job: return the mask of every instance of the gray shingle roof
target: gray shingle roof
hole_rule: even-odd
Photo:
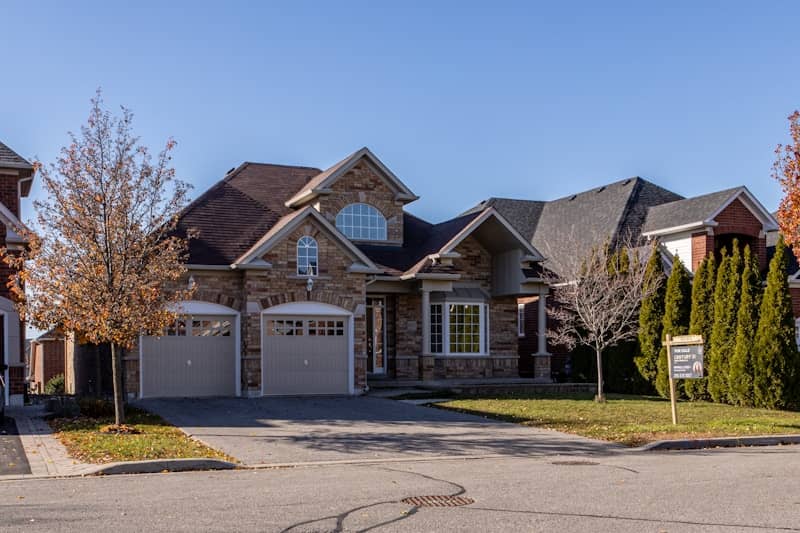
[[[0,168],[12,168],[33,170],[33,165],[10,148],[0,141]]]
[[[741,191],[742,186],[720,191],[650,207],[642,232],[651,232],[707,220],[735,194]]]
[[[577,259],[588,253],[593,247],[606,241],[614,241],[629,236],[636,238],[640,235],[649,207],[681,199],[682,197],[639,177],[634,177],[547,202],[492,198],[478,205],[469,212],[488,207],[493,207],[516,227],[547,259],[547,267],[558,271],[570,266]]]

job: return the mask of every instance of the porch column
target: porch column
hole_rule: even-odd
[[[547,351],[546,320],[546,294],[540,294],[538,301],[538,310],[537,314],[538,324],[538,344],[537,355],[549,355]]]
[[[421,302],[422,310],[421,314],[422,320],[422,348],[421,353],[424,355],[430,355],[430,291],[424,288],[423,287]]]

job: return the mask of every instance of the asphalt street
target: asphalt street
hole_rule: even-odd
[[[0,483],[0,531],[298,531],[562,531],[665,532],[800,531],[800,446],[715,450],[698,452],[630,453],[603,455],[458,459],[244,471],[173,473],[69,479],[10,481]],[[453,494],[474,500],[470,505],[444,508],[418,507],[401,502],[404,497]]]

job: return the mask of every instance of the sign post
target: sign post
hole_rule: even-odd
[[[671,406],[673,426],[678,424],[677,412],[676,379],[698,379],[703,377],[704,341],[702,335],[686,335],[673,337],[667,333],[666,338],[666,346],[668,362]]]

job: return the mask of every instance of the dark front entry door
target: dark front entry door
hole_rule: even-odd
[[[381,297],[369,297],[367,301],[367,369],[369,373],[378,374],[384,374],[386,371],[385,342],[385,321],[386,311],[385,298]]]

